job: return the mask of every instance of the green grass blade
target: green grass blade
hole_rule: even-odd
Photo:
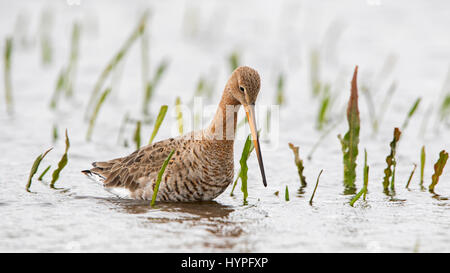
[[[119,131],[117,141],[119,143],[121,142],[122,136],[125,130],[125,128],[127,124],[129,121],[129,114],[130,113],[126,112],[119,128]]]
[[[86,140],[90,142],[91,138],[94,126],[95,126],[95,122],[96,120],[100,109],[108,95],[111,91],[111,88],[107,88],[102,94],[98,101],[94,110],[89,121],[89,124],[86,136]]]
[[[53,125],[52,134],[52,138],[53,142],[56,142],[57,141],[59,136],[58,133],[58,129],[56,124]]]
[[[352,206],[353,207],[355,202],[364,194],[365,190],[365,188],[362,188],[350,202],[350,206]]]
[[[33,176],[35,175],[38,169],[41,162],[44,158],[53,148],[50,148],[42,154],[39,155],[35,160],[30,171],[29,177],[26,186],[26,191],[30,193],[30,189],[32,181]]]
[[[306,179],[304,175],[303,174],[304,169],[303,160],[300,159],[299,154],[299,148],[298,146],[294,146],[292,143],[288,143],[290,149],[293,151],[294,155],[294,160],[297,167],[297,169],[301,184],[302,187],[306,187],[307,185]]]
[[[394,128],[394,136],[392,142],[391,141],[390,146],[391,150],[390,153],[386,158],[387,167],[385,168],[384,173],[385,175],[383,179],[383,185],[384,191],[387,195],[388,193],[389,180],[391,180],[391,190],[393,190],[394,186],[395,177],[396,157],[395,159],[396,153],[396,149],[398,141],[400,140],[401,132],[398,128]]]
[[[276,104],[280,106],[284,105],[285,101],[284,92],[284,75],[282,74],[280,74],[278,78],[277,87]]]
[[[153,191],[153,194],[151,202],[151,206],[153,207],[155,203],[161,180],[167,166],[169,162],[175,151],[176,150],[172,150],[164,162],[159,172],[158,173],[157,179],[155,185],[155,187]]]
[[[45,176],[46,173],[50,170],[51,166],[50,164],[41,174],[38,178],[39,181],[42,181],[44,176]]]
[[[158,114],[154,127],[151,137],[149,141],[149,144],[153,144],[152,143],[163,121],[165,116],[168,109],[168,106],[166,105],[162,105]]]
[[[364,152],[365,152],[364,168],[363,172],[364,182],[362,189],[354,196],[350,202],[350,206],[352,206],[353,207],[355,202],[362,196],[364,201],[366,200],[366,197],[368,189],[369,170],[369,166],[367,164],[367,152],[365,148]]]
[[[167,60],[163,60],[158,66],[157,70],[154,76],[150,82],[148,82],[144,96],[143,105],[143,113],[146,115],[150,114],[149,113],[149,104],[154,93],[155,88],[157,87],[162,78],[162,77],[167,69],[168,65],[168,61]]]
[[[58,167],[57,168],[52,174],[52,179],[50,183],[50,187],[54,189],[55,189],[55,186],[54,186],[56,182],[59,178],[61,172],[68,162],[68,151],[70,147],[70,143],[67,130],[66,128],[65,135],[65,152],[62,157],[58,163]]]
[[[417,164],[414,163],[414,166],[412,171],[410,175],[406,185],[405,188],[409,189],[408,188],[412,179],[412,177],[413,177],[417,167]]]
[[[363,188],[365,189],[363,197],[364,202],[366,199],[366,197],[368,189],[369,173],[369,167],[367,163],[367,151],[365,148],[364,153],[365,151],[364,169],[364,173],[363,177],[364,181]]]
[[[248,135],[242,152],[240,161],[240,166],[241,170],[240,171],[239,176],[241,180],[241,190],[243,193],[244,204],[248,203],[247,202],[248,192],[247,187],[247,183],[248,175],[247,177],[248,168],[247,161],[252,150],[252,146],[253,146],[251,139],[251,135]]]
[[[175,104],[176,106],[176,115],[178,124],[178,128],[180,135],[183,135],[183,118],[181,106],[181,101],[180,97],[177,97],[176,100]]]
[[[228,61],[229,59],[229,65],[232,73],[237,67],[239,67],[240,62],[240,58],[239,54],[235,51],[230,54]]]
[[[141,121],[137,121],[136,124],[136,128],[134,134],[133,139],[136,145],[136,150],[138,150],[140,148],[141,144]]]
[[[102,87],[107,78],[116,65],[121,61],[135,41],[144,31],[147,23],[147,19],[149,14],[147,10],[140,19],[137,26],[132,33],[119,50],[112,58],[108,63],[100,75],[92,91],[86,110],[85,116],[87,117],[89,114],[96,98]]]
[[[314,204],[313,203],[313,199],[315,195],[319,182],[321,175],[323,171],[323,169],[322,169],[319,174],[317,178],[316,184],[309,202],[310,205]]]
[[[434,193],[434,189],[437,184],[439,181],[439,179],[443,172],[443,170],[446,164],[449,157],[449,154],[444,150],[440,152],[438,161],[435,163],[434,168],[434,173],[432,176],[432,181],[430,185],[429,186],[429,191],[432,193]]]
[[[425,146],[423,146],[421,150],[420,167],[420,186],[424,187],[423,186],[424,178],[424,171],[426,160],[426,153]]]
[[[13,113],[13,100],[12,91],[11,70],[11,59],[13,47],[13,41],[11,37],[8,37],[5,42],[4,57],[4,80],[5,94],[5,98],[7,110],[8,113],[11,114]]]
[[[354,71],[353,78],[351,84],[351,93],[348,105],[347,112],[347,119],[349,128],[347,133],[345,134],[343,139],[340,135],[338,136],[341,142],[343,154],[344,172],[344,184],[345,188],[344,193],[347,194],[351,194],[355,193],[356,189],[355,185],[356,175],[356,168],[357,164],[356,161],[358,154],[358,150],[360,127],[360,121],[358,105],[358,98],[357,77],[358,67],[356,66]]]
[[[59,98],[62,90],[63,90],[67,80],[66,81],[67,74],[65,69],[63,67],[60,72],[58,76],[56,84],[50,103],[50,108],[52,109],[56,109]]]
[[[241,176],[241,169],[239,169],[238,174],[234,182],[232,190],[230,194],[230,196],[231,196],[235,195],[233,193],[238,181]],[[253,142],[251,142],[250,152],[249,153],[251,154],[253,152],[254,148]],[[241,157],[242,159],[242,154]],[[245,148],[245,145],[244,146]]]
[[[70,98],[73,94],[74,85],[76,74],[76,69],[79,53],[79,44],[81,28],[79,23],[75,22],[74,21],[72,28],[72,32],[70,48],[70,52],[69,63],[66,75],[66,83],[65,87],[66,91],[66,96]]]
[[[288,187],[286,184],[285,193],[285,201],[290,201],[289,196],[289,192]]]
[[[310,53],[310,81],[312,93],[313,97],[317,97],[320,93],[321,89],[320,78],[320,57],[318,49],[312,49]]]
[[[407,117],[406,117],[404,122],[402,126],[402,130],[405,130],[409,123],[409,121],[414,114],[417,110],[420,104],[421,100],[421,98],[418,98],[412,106],[409,111]]]

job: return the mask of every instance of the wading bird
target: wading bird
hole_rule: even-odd
[[[160,141],[143,147],[127,156],[103,162],[93,162],[93,169],[81,171],[86,175],[102,183],[105,189],[123,198],[142,199],[151,199],[159,171],[163,163],[170,153],[175,150],[163,175],[157,196],[156,201],[176,201],[180,202],[212,200],[221,194],[233,180],[234,174],[234,160],[233,153],[234,139],[237,122],[237,111],[241,105],[244,107],[249,123],[264,186],[267,186],[265,174],[256,125],[255,110],[255,102],[260,89],[260,77],[256,70],[246,66],[235,69],[226,85],[216,113],[210,125],[205,129],[188,133],[181,136]]]

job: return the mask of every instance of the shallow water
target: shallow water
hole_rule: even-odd
[[[421,146],[427,145],[426,186],[430,183],[432,167],[442,149],[450,150],[449,128],[435,128],[435,117],[431,116],[425,136],[421,135],[421,123],[430,104],[435,105],[449,68],[450,44],[447,27],[450,23],[449,4],[445,1],[395,1],[347,1],[339,5],[333,1],[228,1],[217,2],[205,1],[136,1],[131,3],[118,1],[81,1],[81,6],[70,6],[63,2],[29,1],[0,1],[0,38],[12,34],[19,13],[29,18],[29,34],[36,35],[41,11],[50,6],[53,15],[52,34],[54,61],[49,67],[41,66],[39,44],[15,48],[12,71],[15,113],[12,117],[6,115],[2,95],[0,111],[0,216],[0,251],[162,252],[194,251],[233,252],[450,252],[450,202],[420,189],[418,169],[408,190],[404,188],[414,163],[419,163]],[[234,197],[230,196],[231,186],[213,202],[169,204],[159,204],[153,209],[146,202],[117,199],[84,177],[79,171],[89,167],[90,162],[126,155],[134,150],[132,140],[134,124],[127,125],[124,136],[130,143],[130,148],[119,145],[117,140],[121,120],[127,111],[134,118],[139,118],[142,94],[139,43],[132,48],[113,83],[113,92],[100,112],[91,142],[85,142],[87,126],[83,116],[88,97],[101,71],[133,29],[141,12],[146,7],[153,9],[150,24],[150,74],[154,71],[157,63],[166,56],[170,61],[169,68],[151,102],[152,115],[156,115],[160,105],[168,104],[172,112],[176,95],[184,102],[190,101],[200,75],[210,76],[215,79],[215,92],[210,104],[216,104],[229,74],[227,56],[236,49],[243,57],[242,63],[257,68],[262,78],[262,89],[257,103],[270,106],[274,100],[278,74],[282,71],[286,75],[285,93],[287,104],[280,109],[278,138],[261,143],[269,187],[263,188],[255,155],[249,159],[249,203],[244,206],[238,184]],[[349,94],[349,83],[354,65],[360,65],[359,84],[375,86],[374,101],[381,102],[388,87],[395,79],[398,87],[377,134],[372,133],[366,100],[360,95],[361,136],[357,186],[362,187],[363,148],[367,148],[370,177],[367,201],[358,201],[354,207],[349,206],[350,195],[343,195],[341,146],[335,135],[346,133],[345,121],[332,131],[309,161],[305,158],[321,134],[314,128],[318,103],[311,95],[309,84],[309,51],[318,45],[323,56],[321,76],[324,81],[330,81],[337,98],[333,111],[341,113]],[[60,68],[67,64],[71,26],[74,19],[82,20],[81,48],[74,100],[61,100],[57,112],[50,111],[48,106]],[[422,104],[402,136],[398,150],[396,195],[393,199],[382,192],[383,171],[394,127],[401,125],[409,108],[418,96],[423,96]],[[45,183],[37,181],[38,174],[50,164],[55,165],[64,152],[63,128],[68,128],[71,145],[68,164],[56,185],[67,190],[52,190]],[[288,141],[300,146],[300,156],[305,159],[305,175],[309,185],[299,193],[300,184]],[[55,147],[42,163],[29,193],[24,189],[33,160],[49,147]],[[171,137],[176,126],[175,115],[169,112],[156,139]],[[450,195],[450,167],[447,166],[435,191],[444,197]],[[390,54],[398,59],[392,73],[385,75],[379,71]],[[313,204],[308,203],[320,169],[324,169]],[[236,172],[244,140],[239,137],[235,146]],[[145,143],[154,125],[145,125],[142,132]],[[56,123],[60,138],[53,144],[51,131]],[[284,188],[289,186],[290,202],[284,201]],[[198,14],[193,20],[189,14]]]

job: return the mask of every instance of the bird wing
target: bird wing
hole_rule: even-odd
[[[163,163],[173,149],[176,149],[180,140],[176,140],[172,138],[142,147],[126,157],[119,158],[103,162],[95,162],[91,164],[95,167],[89,171],[105,178],[103,182],[104,187],[122,187],[133,191],[145,185],[156,177]]]

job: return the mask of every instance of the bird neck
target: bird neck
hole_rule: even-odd
[[[229,90],[229,84],[227,84],[223,93],[222,97],[215,115],[211,123],[207,129],[207,132],[209,136],[216,140],[220,140],[233,141],[235,136],[237,123],[237,116],[241,103],[233,97],[228,90]]]

